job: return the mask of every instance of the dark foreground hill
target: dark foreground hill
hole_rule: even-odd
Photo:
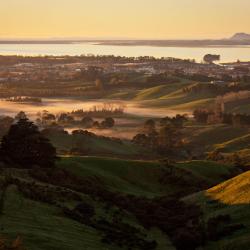
[[[190,208],[178,201],[184,194],[190,194],[213,186],[237,173],[234,167],[210,162],[199,161],[178,163],[170,169],[157,162],[135,161],[129,161],[107,158],[85,157],[87,158],[63,158],[58,163],[56,169],[52,170],[38,169],[32,170],[8,168],[11,166],[2,166],[0,176],[1,189],[0,218],[0,234],[11,239],[20,234],[28,250],[79,250],[86,249],[90,250],[147,249],[153,249],[166,250],[175,249],[176,240],[174,232],[178,232],[187,226],[191,216],[197,210],[191,206]]]

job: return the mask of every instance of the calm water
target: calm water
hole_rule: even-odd
[[[28,55],[32,56],[43,55],[72,55],[70,56],[86,54],[105,55],[133,56],[135,57],[140,56],[168,57],[172,57],[186,59],[194,59],[198,62],[200,62],[205,54],[211,53],[212,54],[221,54],[221,62],[230,62],[238,60],[245,61],[250,61],[250,46],[232,47],[209,47],[203,48],[199,47],[195,48],[186,47],[164,47],[142,46],[122,46],[102,45],[87,43],[77,43],[73,44],[0,44],[0,55]]]

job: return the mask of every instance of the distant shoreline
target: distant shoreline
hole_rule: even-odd
[[[40,44],[71,44],[90,43],[98,45],[117,46],[142,46],[165,47],[230,47],[241,47],[250,46],[250,41],[237,41],[228,39],[226,40],[35,40],[37,41],[31,40],[0,40],[0,44],[29,44],[33,45]]]

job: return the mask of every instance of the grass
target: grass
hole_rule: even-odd
[[[234,169],[234,167],[232,166],[219,163],[217,163],[210,161],[192,161],[188,162],[183,162],[178,164],[177,167],[185,170],[188,171],[194,176],[198,179],[203,179],[212,184],[216,183],[220,183],[221,181],[225,180],[225,176],[229,176]]]
[[[25,198],[18,191],[14,185],[8,188],[4,205],[4,213],[0,218],[1,226],[1,230],[0,234],[14,240],[18,236],[22,237],[25,247],[29,250],[84,250],[116,250],[127,249],[114,245],[106,245],[101,242],[102,233],[94,229],[67,218],[63,215],[61,210],[57,207]],[[158,243],[156,250],[172,250],[176,249],[172,245],[167,236],[157,229],[153,229],[149,231],[145,231],[148,239],[155,239]],[[136,221],[133,217],[125,220],[128,223],[139,228],[144,232],[140,225]],[[109,215],[103,211],[102,214],[107,220]],[[96,207],[96,211],[103,209],[100,207]],[[127,213],[126,216],[130,216]]]
[[[213,93],[206,92],[198,93],[200,94],[192,93],[185,93],[181,90],[183,89],[179,89],[166,95],[162,95],[161,97],[156,99],[148,100],[143,101],[141,105],[147,107],[167,108],[170,109],[174,110],[193,111],[195,108],[200,107],[207,107],[213,105],[215,96]]]
[[[249,208],[250,204],[250,172],[247,172],[220,184],[206,191],[196,194],[189,196],[185,199],[187,202],[199,204],[204,211],[205,221],[212,217],[222,214],[229,214],[232,219],[232,223],[242,223],[245,227],[229,236],[220,240],[216,243],[210,242],[205,249],[226,249],[247,250],[249,249],[250,241],[249,235],[250,233],[250,212]]]
[[[5,197],[3,213],[0,217],[1,230],[0,235],[6,236],[11,239],[16,238],[17,234],[21,236],[28,250],[66,250],[70,249],[75,250],[85,249],[92,250],[116,250],[123,249],[118,246],[104,245],[101,241],[102,233],[90,227],[81,224],[65,217],[62,211],[59,207],[36,201],[25,198],[17,189],[14,184],[8,187]],[[115,191],[119,191],[144,196],[154,196],[159,192],[160,184],[156,183],[161,172],[161,168],[158,163],[151,162],[129,161],[114,159],[90,157],[84,158],[64,158],[58,163],[60,167],[65,168],[71,171],[79,177],[98,179]],[[148,235],[147,239],[154,239],[158,242],[158,246],[156,250],[172,250],[174,249],[167,236],[157,229],[146,231],[142,229]],[[93,199],[89,195],[82,195],[82,198],[95,207],[96,212],[96,216],[104,217],[108,220],[112,220],[112,213],[117,210],[114,206],[108,212],[105,208],[106,204]],[[27,174],[26,170],[11,169],[11,176],[30,182],[34,181]],[[124,221],[136,227],[142,228],[131,214],[125,213],[123,217]],[[65,201],[65,205],[72,207],[71,201]],[[39,185],[48,185],[39,182]],[[3,173],[7,174],[7,168]]]
[[[138,196],[145,196],[150,198],[153,197],[163,195],[173,194],[182,190],[183,186],[179,183],[173,183],[165,179],[163,184],[160,180],[164,175],[165,171],[164,167],[156,161],[140,161],[124,160],[109,158],[87,157],[75,158],[69,157],[71,158],[63,158],[62,162],[59,163],[59,166],[73,172],[75,175],[85,177],[94,177],[101,181],[110,190]],[[190,162],[184,162],[176,164],[175,169],[175,174],[181,179],[193,183],[201,181],[206,181],[210,186],[217,184],[221,181],[225,180],[226,176],[230,176],[230,174],[233,169],[231,166],[204,161],[192,161]]]
[[[13,185],[8,187],[5,197],[3,214],[0,218],[1,230],[1,234],[13,239],[20,234],[24,241],[25,246],[30,250],[66,250],[70,249],[75,250],[80,250],[84,249],[93,250],[118,250],[122,248],[115,246],[108,246],[101,243],[100,241],[102,234],[94,229],[76,222],[65,217],[60,208],[55,206],[31,200],[25,197],[17,190],[16,186]],[[83,178],[103,183],[106,188],[116,192],[151,198],[158,196],[172,194],[183,191],[183,182],[176,183],[166,178],[164,183],[158,180],[163,176],[166,167],[161,166],[157,161],[137,161],[116,159],[112,158],[90,157],[64,157],[57,163],[58,167],[66,169],[76,175]],[[231,167],[225,165],[202,161],[194,161],[190,162],[182,162],[175,165],[175,172],[181,180],[188,180],[191,185],[197,181],[206,181],[210,183],[218,183],[226,175],[230,172]],[[158,246],[157,250],[172,250],[174,249],[167,236],[157,229],[154,228],[145,232],[149,239],[154,239],[158,242]],[[92,199],[91,196],[81,194],[82,198],[95,207],[96,211],[96,216],[104,216],[107,220],[112,220],[112,214],[116,208],[112,207],[108,213],[105,209],[105,203]],[[29,181],[33,181],[27,174],[27,170],[19,170],[11,169],[11,176]],[[123,220],[132,225],[141,228],[135,218],[127,212]],[[67,206],[72,206],[71,201],[66,201]],[[48,185],[39,182],[39,185]],[[1,173],[7,174],[7,170]]]
[[[111,140],[101,137],[96,137],[77,135],[74,136],[65,134],[58,134],[54,134],[49,136],[49,138],[53,145],[56,147],[59,154],[62,153],[69,152],[72,148],[76,148],[82,152],[89,155],[110,156],[117,156],[122,157],[135,158],[139,155],[144,155],[150,152],[146,151],[139,146],[135,145],[129,141],[125,141],[121,143],[119,141]]]
[[[136,161],[132,161],[109,158],[88,157],[74,158],[69,158],[63,158],[62,162],[59,163],[60,167],[64,168],[72,172],[76,175],[82,177],[95,177],[102,181],[110,190],[141,196],[153,197],[153,196],[162,194],[167,191],[162,189],[162,187],[159,182],[159,179],[163,171],[161,166],[156,162]]]
[[[14,239],[18,234],[23,238],[25,246],[30,250],[69,250],[67,249],[78,250],[86,249],[93,250],[105,250],[108,248],[100,243],[101,236],[98,232],[91,228],[64,217],[59,208],[42,203],[30,200],[25,198],[17,191],[15,186],[10,186],[7,192],[4,207],[4,212],[0,219],[1,223],[1,234]],[[120,249],[110,246],[109,249]]]
[[[240,138],[245,136],[249,134],[249,129],[244,127],[235,127],[232,130],[232,126],[222,125],[223,124],[215,125],[210,124],[208,125],[197,125],[191,124],[190,126],[185,129],[184,134],[185,137],[188,142],[188,147],[195,148],[204,152],[213,150],[219,146],[223,147],[225,146],[226,148],[227,142],[228,142],[236,140],[235,143]],[[246,144],[245,144],[241,142],[241,147],[246,147]]]
[[[138,101],[151,100],[160,99],[166,96],[183,88],[184,87],[189,85],[189,83],[185,82],[182,82],[178,83],[174,83],[162,85],[160,85],[153,87],[144,89],[139,91],[134,99],[134,100]]]
[[[215,145],[216,148],[228,153],[231,152],[239,151],[245,149],[250,148],[250,134],[249,134],[236,138],[233,139],[220,144]]]

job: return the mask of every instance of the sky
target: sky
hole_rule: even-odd
[[[146,39],[186,39],[223,38],[232,36],[235,32],[243,32],[250,33],[250,0],[0,0],[0,38],[60,38],[73,37],[96,38],[123,38]]]

